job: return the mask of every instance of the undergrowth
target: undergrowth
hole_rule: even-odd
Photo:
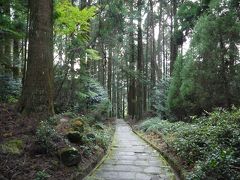
[[[219,109],[205,116],[199,118],[193,117],[192,119],[192,123],[178,122],[171,122],[157,118],[148,119],[138,126],[140,130],[146,133],[152,133],[159,134],[168,145],[175,151],[177,156],[181,158],[183,163],[186,167],[186,169],[192,169],[187,175],[187,179],[240,179],[240,169],[239,171],[240,163],[240,109],[233,109],[231,112]]]

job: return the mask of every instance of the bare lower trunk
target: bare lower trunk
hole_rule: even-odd
[[[48,116],[54,114],[53,99],[53,36],[52,13],[53,4],[52,0],[40,0],[36,1],[30,1],[30,22],[29,43],[29,47],[27,69],[25,82],[23,87],[23,91],[21,99],[19,108],[21,112],[29,114],[30,113],[41,113]]]

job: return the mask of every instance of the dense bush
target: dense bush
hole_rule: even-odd
[[[50,176],[47,172],[43,171],[38,171],[35,176],[35,179],[33,180],[46,180],[50,178]]]
[[[52,117],[47,120],[43,121],[40,122],[39,127],[38,127],[36,132],[37,142],[43,149],[46,153],[51,153],[55,151],[56,149],[57,142],[61,140],[61,138],[54,128],[54,127],[57,123],[58,116],[54,116],[56,117]]]
[[[83,74],[81,74],[79,78],[75,79],[74,84],[73,96],[69,102],[69,86],[70,82],[66,81],[62,86],[61,90],[55,102],[55,108],[57,112],[70,111],[76,112],[79,113],[86,114],[90,112],[94,116],[96,120],[101,120],[105,118],[108,114],[111,107],[111,105],[106,91],[95,79],[91,78],[87,75]],[[56,86],[60,86],[57,83]],[[60,80],[58,81],[61,81],[61,77]]]
[[[0,102],[11,102],[9,103],[15,102],[17,101],[20,95],[21,85],[21,81],[18,77],[18,79],[15,79],[10,76],[0,76]]]
[[[230,112],[220,109],[198,119],[193,116],[193,123],[178,122],[174,123],[156,118],[150,119],[142,123],[139,127],[143,132],[151,132],[161,134],[166,143],[170,146],[183,161],[187,167],[194,167],[192,172],[188,174],[187,179],[209,179],[210,176],[213,179],[239,179],[240,177],[239,167],[240,163],[240,110],[234,109]]]
[[[168,98],[168,102],[171,113],[177,116],[177,119],[182,119],[187,116],[192,115],[201,115],[204,110],[211,111],[217,107],[229,108],[233,105],[240,106],[239,96],[240,84],[240,77],[239,54],[238,45],[240,41],[240,25],[239,18],[237,15],[237,9],[232,5],[233,1],[221,0],[209,1],[210,10],[199,17],[194,28],[190,47],[185,55],[177,58],[174,68],[173,77],[171,84]]]
[[[161,119],[165,119],[168,118],[169,114],[168,108],[167,101],[168,92],[170,84],[170,79],[168,78],[163,78],[165,79],[161,79],[157,84],[154,90],[153,96],[154,98],[152,99],[153,105],[156,111]]]
[[[93,114],[95,118],[96,121],[100,120],[100,121],[106,118],[111,108],[111,104],[108,98],[108,95],[106,90],[95,80],[86,76],[82,76],[79,80],[79,91],[77,94],[77,98],[79,101],[75,107],[76,107],[78,111],[91,111],[91,114]]]
[[[104,150],[107,150],[109,143],[110,141],[111,143],[112,134],[111,130],[113,129],[107,128],[106,128],[102,131],[94,131],[95,133],[96,138],[96,142],[97,142],[99,146],[104,148]]]

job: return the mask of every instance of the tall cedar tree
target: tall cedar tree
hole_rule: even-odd
[[[129,114],[132,118],[133,119],[135,117],[136,113],[136,85],[135,78],[134,76],[130,76],[129,81],[128,99],[128,116]],[[133,20],[134,22],[133,16],[131,16],[130,22],[131,30],[129,34],[129,44],[130,54],[129,59],[130,69],[134,70],[135,72],[135,53],[134,36],[134,25]],[[131,14],[133,14],[133,12],[134,0],[130,1],[130,10]]]
[[[138,8],[138,54],[137,65],[137,69],[139,76],[138,80],[137,81],[137,118],[138,120],[142,119],[143,113],[143,83],[141,78],[143,74],[143,51],[142,34],[142,26],[141,28],[142,23],[142,19],[141,15],[143,2],[141,1],[143,0],[138,0],[138,4],[137,2]]]
[[[19,108],[21,112],[28,114],[33,112],[40,113],[46,115],[50,115],[54,113],[53,100],[53,21],[52,17],[53,13],[53,0],[39,0],[37,1],[29,1],[30,11],[30,19],[29,42],[29,48],[28,57],[26,78],[23,86],[23,90]]]

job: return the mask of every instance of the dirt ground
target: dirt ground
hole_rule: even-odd
[[[35,132],[39,122],[36,118],[32,117],[23,117],[17,112],[13,106],[8,105],[4,104],[0,104],[0,144],[13,139],[21,139],[24,143],[24,151],[20,155],[4,154],[0,151],[0,180],[6,180],[10,179],[15,180],[36,179],[36,174],[40,172],[44,172],[50,176],[45,179],[53,179],[64,180],[71,179],[78,174],[80,169],[86,169],[89,171],[92,167],[99,159],[104,153],[104,149],[99,149],[94,152],[92,156],[88,157],[87,158],[83,156],[79,166],[71,167],[67,167],[60,163],[57,156],[53,155],[47,154],[36,149],[36,137]]]

